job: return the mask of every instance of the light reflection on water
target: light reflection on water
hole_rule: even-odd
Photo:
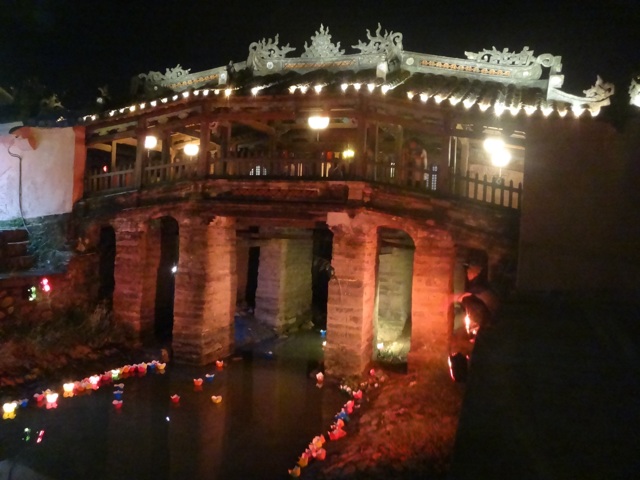
[[[212,367],[171,366],[164,375],[150,373],[141,378],[131,377],[124,380],[123,409],[117,413],[112,404],[114,387],[105,386],[93,393],[69,399],[60,399],[58,409],[46,410],[31,406],[18,412],[16,420],[1,422],[0,441],[5,447],[4,455],[55,479],[285,479],[288,471],[314,436],[326,431],[345,400],[335,385],[317,389],[314,380],[307,378],[307,361],[319,357],[321,339],[319,333],[305,332],[273,347],[273,357],[258,353],[228,362],[224,370],[214,372]],[[26,427],[33,432],[45,431],[42,443],[24,442],[21,438]],[[212,383],[204,382],[202,391],[194,392],[193,379],[212,372],[216,374]],[[171,405],[170,396],[176,393],[181,397],[179,407]],[[219,405],[211,401],[211,395],[221,395],[223,399]]]

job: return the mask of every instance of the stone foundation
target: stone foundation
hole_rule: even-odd
[[[312,236],[310,231],[288,229],[278,229],[270,232],[275,238],[271,238],[261,245],[257,287],[255,316],[259,321],[263,322],[281,332],[310,318],[312,295],[312,273],[313,243]],[[298,238],[276,238],[283,236],[293,236]]]

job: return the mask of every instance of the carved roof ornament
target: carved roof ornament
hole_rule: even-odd
[[[175,67],[166,69],[164,74],[157,71],[151,71],[147,74],[142,73],[133,79],[132,86],[132,91],[137,89],[141,80],[144,86],[144,91],[148,93],[157,90],[158,86],[169,84],[179,80],[183,77],[189,75],[191,69],[185,69],[179,64]]]
[[[403,50],[403,46],[402,41],[403,37],[402,33],[385,30],[384,35],[381,34],[382,28],[379,22],[378,27],[375,33],[375,36],[372,36],[369,29],[366,30],[369,44],[359,41],[357,45],[353,45],[352,48],[360,50],[360,54],[385,54],[388,58],[399,57]]]
[[[544,67],[552,68],[555,73],[561,71],[561,57],[550,54],[542,54],[536,57],[533,50],[529,50],[529,46],[524,46],[521,52],[512,52],[505,48],[501,51],[497,50],[495,46],[490,50],[486,48],[479,52],[464,51],[467,59],[473,60],[479,63],[514,66],[530,66],[537,63]]]
[[[608,82],[604,82],[598,74],[596,82],[592,87],[588,89],[583,91],[585,97],[591,101],[598,102],[610,97],[614,94],[615,90],[614,84]]]
[[[633,77],[629,88],[630,104],[635,106],[640,107],[640,75],[636,75],[638,76]]]
[[[270,69],[268,63],[275,59],[283,59],[286,55],[286,54],[295,50],[295,48],[288,45],[281,47],[279,45],[279,36],[277,33],[273,39],[263,39],[257,42],[251,43],[249,47],[249,54],[247,60],[247,65],[254,70],[273,69],[273,62],[271,67]]]
[[[324,27],[322,23],[318,32],[317,30],[314,36],[311,36],[311,45],[308,47],[306,40],[304,45],[305,51],[301,56],[303,58],[326,57],[334,57],[344,55],[344,50],[340,50],[340,42],[334,45],[331,41],[332,36],[329,33],[329,27]]]

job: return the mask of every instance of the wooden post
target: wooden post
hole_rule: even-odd
[[[142,186],[142,180],[144,168],[145,150],[145,142],[146,132],[143,121],[141,120],[138,125],[137,137],[136,156],[135,164],[134,169],[134,185],[137,190]]]
[[[205,177],[209,172],[209,166],[208,161],[209,155],[210,133],[210,124],[208,120],[204,120],[206,121],[201,122],[200,141],[200,145],[197,168],[196,173],[199,178]]]

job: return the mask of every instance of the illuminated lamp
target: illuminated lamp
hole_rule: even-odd
[[[224,90],[225,96],[228,97],[231,95],[232,91],[232,89],[230,88],[228,88]]]
[[[307,91],[309,87],[307,86],[309,85],[302,85],[298,87],[300,90],[302,94],[306,94]]]
[[[196,144],[186,144],[184,148],[184,153],[187,155],[192,157],[198,154],[199,150],[199,146]]]
[[[295,85],[291,85],[293,86],[288,87],[288,89],[291,94],[295,93],[295,92],[297,88],[297,86]]]
[[[493,166],[500,168],[506,167],[511,160],[511,155],[509,151],[505,149],[501,149],[491,153],[491,162]]]
[[[323,85],[316,85],[313,87],[315,92],[318,94],[320,94],[323,88]]]
[[[189,97],[190,93],[189,91],[186,91],[182,93],[183,98],[185,98],[185,99]]]
[[[348,148],[342,152],[342,155],[344,159],[350,159],[354,158],[355,154],[354,150],[350,149],[352,148]]]
[[[45,277],[40,282],[42,290],[46,293],[47,293],[51,291],[51,287],[49,283],[49,280]]]
[[[429,97],[428,96],[426,93],[420,93],[420,100],[424,103],[426,103],[427,102]]]
[[[504,149],[505,145],[504,141],[500,138],[496,137],[487,137],[483,143],[483,147],[488,153],[492,154],[497,151]]]
[[[308,124],[311,129],[316,130],[323,130],[327,128],[330,122],[330,118],[326,116],[314,115],[308,118]]]
[[[152,107],[156,107],[157,106],[157,102],[158,101],[154,100],[150,102],[150,104]]]
[[[171,273],[175,274],[178,271],[178,267],[175,265],[174,264],[171,268]]]
[[[361,83],[354,83],[353,85],[356,91],[359,91],[361,87]]]
[[[260,89],[259,87],[253,87],[251,90],[252,95],[255,96],[256,96]]]
[[[553,111],[553,107],[549,105],[546,105],[540,108],[544,116],[546,117],[550,115]]]
[[[495,115],[499,117],[503,114],[506,107],[504,103],[500,102],[496,102],[494,105],[494,111]]]
[[[411,91],[408,91],[406,94],[409,100],[412,100],[415,95],[415,93]]]
[[[600,112],[600,107],[594,107],[589,110],[592,117],[596,117]]]
[[[384,348],[384,344],[383,342],[379,342],[378,344],[377,342],[377,349],[379,350],[383,350]]]
[[[209,89],[206,89],[202,91],[203,95],[204,96],[208,96],[209,92]]]
[[[149,135],[145,137],[144,147],[147,149],[152,149],[156,147],[158,142],[158,140],[155,136]]]
[[[532,115],[536,110],[537,109],[536,106],[532,105],[526,105],[524,108],[525,112],[528,116]]]
[[[367,83],[367,88],[370,93],[372,93],[373,92],[375,88],[375,84],[373,83],[369,83],[368,85]]]
[[[448,99],[451,105],[455,106],[456,105],[460,102],[460,98],[456,97],[449,97],[449,99]]]
[[[436,95],[435,95],[434,99],[437,104],[439,104],[446,98],[439,94],[438,94]]]
[[[139,108],[141,109],[145,109],[146,107],[146,103],[141,103],[140,105],[139,103]]]
[[[582,106],[573,105],[571,108],[573,113],[576,118],[580,117],[584,112],[585,110],[586,109]]]
[[[172,99],[174,101],[178,100],[178,98],[179,98],[177,94],[173,96]]]
[[[475,103],[475,100],[470,98],[463,100],[463,104],[466,109],[470,109]]]
[[[386,84],[381,86],[381,91],[384,96],[388,91],[389,91],[391,87],[390,86]]]
[[[349,85],[346,83],[342,83],[340,87],[343,92],[345,92],[347,89]]]
[[[509,110],[512,116],[517,116],[519,112],[520,108],[518,105],[514,105],[514,106],[509,107]]]

